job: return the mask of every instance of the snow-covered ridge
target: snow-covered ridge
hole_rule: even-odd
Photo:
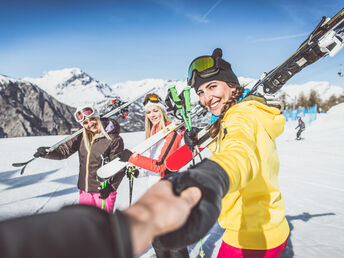
[[[113,85],[109,85],[93,78],[78,68],[68,68],[64,69],[46,72],[39,78],[24,78],[20,81],[26,81],[38,86],[57,99],[61,102],[69,105],[75,107],[82,105],[91,103],[101,107],[105,105],[113,96],[118,96],[125,100],[131,99],[139,94],[150,89],[155,88],[155,92],[164,99],[170,86],[174,84],[179,92],[187,85],[186,80],[166,80],[153,78],[136,81],[129,81],[117,83]],[[344,88],[333,85],[326,81],[312,81],[302,84],[286,84],[276,95],[277,98],[285,93],[287,103],[293,103],[302,92],[307,98],[313,89],[318,93],[318,97],[323,101],[327,100],[333,95],[337,97],[344,94]],[[251,89],[258,79],[244,77],[238,77],[240,84]],[[198,102],[198,97],[192,89],[191,98],[193,103]],[[0,81],[17,81],[14,79],[0,75]]]
[[[104,100],[104,99],[113,95],[111,87],[105,83],[97,80],[93,78],[78,68],[68,68],[66,69],[58,70],[46,72],[39,78],[31,78],[27,77],[22,79],[23,81],[27,81],[35,84],[60,101],[64,103],[74,107],[88,103],[95,103]]]

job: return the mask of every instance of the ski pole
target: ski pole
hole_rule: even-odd
[[[105,182],[102,182],[102,184],[101,188],[104,189],[106,187],[107,183],[107,181],[103,181]],[[105,199],[102,199],[102,208],[104,211],[105,207]]]
[[[131,205],[132,201],[133,186],[134,180],[135,175],[134,174],[136,170],[136,167],[134,166],[129,166],[127,169],[127,173],[129,180],[129,206]]]

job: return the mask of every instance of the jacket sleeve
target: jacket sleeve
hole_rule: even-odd
[[[109,159],[110,161],[116,158],[121,151],[123,151],[124,147],[124,143],[122,137],[121,137],[118,135],[117,134],[113,140],[112,140],[110,153],[109,154]]]
[[[59,211],[17,218],[0,222],[0,257],[13,258],[17,258],[24,257],[28,258],[59,257],[82,257],[86,258],[97,257],[133,257],[130,232],[127,217],[118,210],[113,215],[93,206],[78,205],[76,206],[70,206]]]
[[[80,146],[83,135],[84,134],[81,134],[77,136],[68,141],[67,142],[60,145],[53,151],[44,156],[44,158],[53,159],[59,160],[68,158],[70,156],[76,152],[77,152]]]
[[[150,171],[155,172],[162,175],[163,178],[164,174],[165,171],[166,167],[166,166],[164,161],[178,148],[183,135],[182,133],[174,131],[169,134],[165,137],[165,142],[163,146],[160,154],[157,160],[138,154],[135,153],[130,157],[129,162],[137,166]],[[172,144],[170,148],[171,149],[168,149],[170,145],[171,144]],[[173,135],[176,134],[176,136]]]
[[[220,165],[227,173],[229,178],[230,184],[229,192],[237,191],[244,187],[257,176],[260,164],[256,150],[256,141],[255,137],[256,127],[256,122],[250,115],[239,113],[235,113],[226,119],[224,126],[221,130],[221,150],[217,153],[213,155],[210,159]]]
[[[123,138],[118,135],[116,135],[116,137],[113,141],[111,145],[111,149],[109,155],[109,159],[110,161],[116,158],[121,151],[123,151],[124,147]],[[116,191],[125,174],[125,170],[127,170],[124,168],[113,176],[110,181],[111,184],[114,188]]]

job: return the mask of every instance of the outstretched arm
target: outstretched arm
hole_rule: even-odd
[[[93,257],[131,257],[138,254],[147,248],[152,239],[158,235],[172,231],[184,224],[190,213],[191,208],[199,201],[201,194],[199,189],[194,187],[186,189],[180,196],[173,195],[171,182],[163,181],[156,184],[143,195],[134,205],[123,211],[118,211],[114,214],[110,214],[94,206],[79,205],[66,207],[59,211],[23,217],[0,222],[0,257],[13,258],[73,257],[80,257],[84,258]]]

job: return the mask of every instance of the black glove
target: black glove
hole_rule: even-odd
[[[198,144],[197,137],[198,132],[202,129],[195,127],[193,127],[191,131],[186,131],[184,135],[184,140],[185,144],[189,147],[191,151],[193,151],[195,147]]]
[[[49,149],[51,148],[49,147],[41,147],[37,148],[36,152],[33,156],[36,158],[43,157],[47,154]]]
[[[105,188],[102,188],[100,185],[98,188],[100,194],[99,198],[102,199],[106,199],[109,195],[111,192],[115,191],[115,190],[112,185],[111,185],[108,181]]]
[[[120,160],[120,161],[124,162],[128,162],[128,161],[130,157],[133,153],[129,150],[128,149],[124,149],[123,151],[118,154],[118,156]]]
[[[177,249],[191,244],[197,241],[205,235],[212,227],[216,221],[220,213],[222,199],[228,191],[230,182],[227,174],[222,167],[215,162],[205,159],[202,162],[184,172],[170,174],[163,178],[163,180],[169,180],[173,185],[173,190],[176,195],[180,195],[181,192],[187,188],[193,186],[200,188],[202,195],[200,202],[192,209],[187,221],[184,226],[177,230],[158,237],[157,238],[161,243],[163,248],[168,249]]]

